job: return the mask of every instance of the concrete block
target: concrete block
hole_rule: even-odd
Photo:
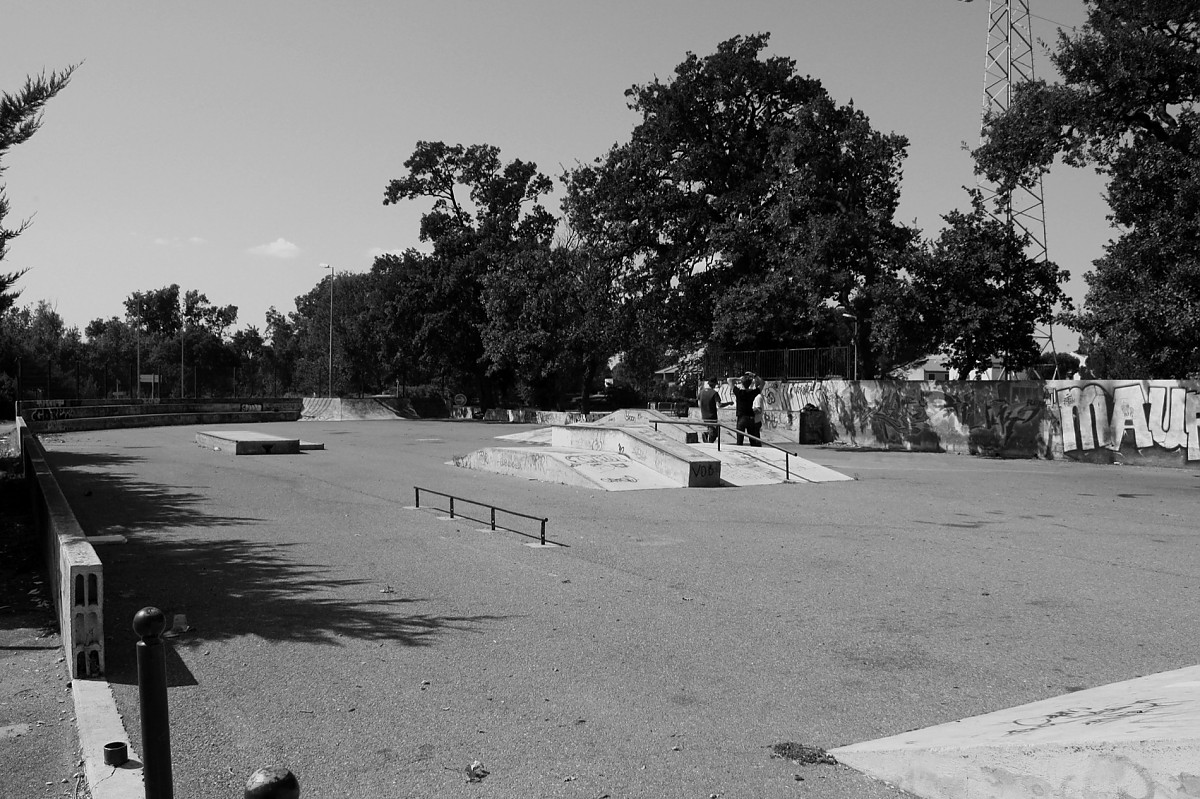
[[[232,430],[228,431],[216,431],[198,432],[194,439],[199,446],[233,455],[261,455],[298,454],[300,450],[300,440],[271,435],[253,431]]]

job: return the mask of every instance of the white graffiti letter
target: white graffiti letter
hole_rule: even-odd
[[[1154,443],[1147,421],[1145,406],[1146,394],[1141,384],[1119,386],[1113,390],[1113,411],[1111,421],[1111,442],[1108,446],[1114,449],[1119,449],[1123,441],[1126,430],[1132,427],[1135,445],[1138,449],[1151,447]]]
[[[1186,389],[1176,386],[1153,385],[1149,387],[1150,403],[1150,413],[1149,426],[1155,444],[1166,449],[1177,449],[1185,446],[1187,441],[1187,433],[1185,429],[1185,405]]]
[[[1186,396],[1183,428],[1187,438],[1187,460],[1200,460],[1200,394],[1189,391]]]
[[[1061,421],[1064,451],[1086,450],[1109,445],[1108,405],[1103,389],[1095,384],[1084,387],[1072,387],[1056,391]]]

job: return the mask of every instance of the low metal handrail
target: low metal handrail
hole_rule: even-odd
[[[506,509],[486,503],[473,500],[430,489],[414,486],[415,500],[414,507],[420,508],[420,496],[422,491],[449,499],[449,514],[451,519],[455,518],[455,509],[454,504],[456,500],[473,505],[490,509],[490,528],[493,532],[497,529],[496,512],[500,511],[507,514],[540,522],[540,544],[546,546],[546,526],[548,518],[535,516]],[[529,537],[534,537],[515,529],[504,527],[504,529]]]
[[[790,458],[792,454],[787,450],[748,432],[714,421],[695,421],[653,420],[654,428],[658,432],[658,424],[693,426],[700,426],[707,429],[718,428],[717,441],[717,451],[721,451],[721,438],[719,430],[724,429],[735,435],[740,435],[759,442],[763,445],[776,449],[784,453],[785,457],[785,482],[790,482]]]

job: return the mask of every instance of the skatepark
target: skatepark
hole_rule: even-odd
[[[43,434],[47,460],[104,566],[105,677],[133,749],[139,745],[133,614],[156,605],[178,626],[167,647],[174,781],[179,796],[234,796],[255,768],[279,764],[294,770],[306,796],[766,796],[864,797],[923,796],[1198,796],[1193,735],[1195,677],[1188,671],[1122,687],[1114,684],[1197,665],[1200,649],[1186,633],[1200,610],[1192,520],[1196,475],[1187,470],[794,447],[797,457],[847,479],[613,492],[462,467],[471,454],[540,435],[538,426],[396,420],[276,423],[251,428],[263,434],[322,444],[293,454],[237,456],[195,442],[222,427],[198,426]],[[548,547],[535,544],[532,530],[490,530],[485,510],[473,519],[412,498],[414,485],[547,519]],[[802,746],[829,750],[840,764],[802,764],[774,755]],[[489,773],[472,782],[472,763]]]

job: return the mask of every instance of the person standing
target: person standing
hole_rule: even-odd
[[[706,427],[702,435],[704,442],[711,443],[716,442],[721,432],[716,425],[718,419],[718,408],[732,404],[720,401],[720,396],[715,387],[717,381],[711,377],[704,380],[697,394],[697,398],[702,420],[713,424]]]
[[[753,427],[750,431],[756,438],[750,440],[750,446],[761,446],[761,434],[765,412],[765,396],[762,392],[762,385],[760,382],[759,392],[754,398],[752,402],[752,409],[754,418]]]
[[[736,426],[737,431],[736,442],[739,446],[743,444],[743,433],[755,434],[755,415],[753,406],[754,398],[760,394],[763,380],[752,372],[747,372],[742,376],[740,388],[735,382],[731,386],[733,391],[737,421]],[[749,443],[753,446],[758,446],[758,442],[752,438]]]

